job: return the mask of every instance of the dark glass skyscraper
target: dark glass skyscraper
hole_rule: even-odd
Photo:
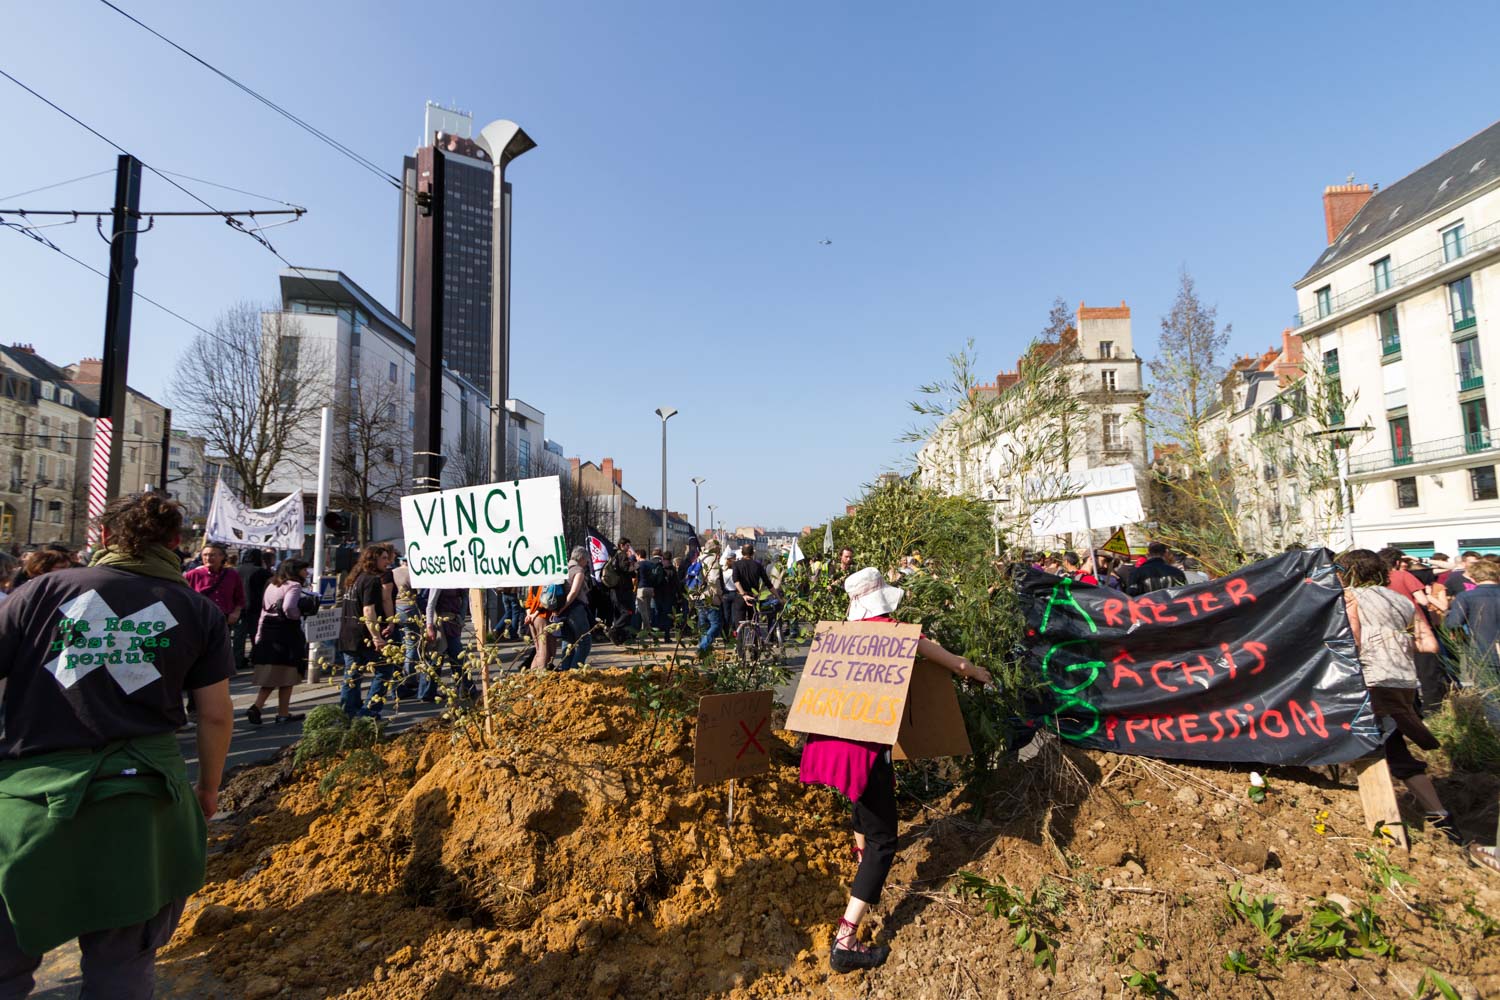
[[[490,395],[491,304],[494,260],[492,226],[493,166],[487,154],[469,138],[472,116],[427,104],[424,144],[441,150],[445,158],[443,258],[444,294],[443,327],[445,364]],[[414,193],[418,188],[416,155],[404,158],[400,213],[398,269],[399,314],[403,323],[414,327],[416,206]]]

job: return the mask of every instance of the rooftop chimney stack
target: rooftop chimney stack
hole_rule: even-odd
[[[1374,193],[1370,185],[1352,183],[1326,186],[1323,197],[1327,242],[1331,245],[1370,199]]]

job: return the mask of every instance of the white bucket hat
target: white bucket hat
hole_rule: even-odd
[[[892,613],[898,606],[904,592],[900,588],[889,586],[879,570],[873,567],[868,567],[851,574],[845,581],[844,586],[850,598],[848,621],[856,621]]]

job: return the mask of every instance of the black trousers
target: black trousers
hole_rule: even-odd
[[[896,854],[898,820],[895,793],[895,779],[890,749],[880,752],[872,766],[865,789],[853,806],[852,828],[865,836],[865,849],[851,889],[852,896],[871,905],[878,903]]]
[[[155,995],[155,954],[170,940],[187,902],[185,897],[174,900],[145,922],[121,928],[82,934],[77,938],[81,952],[80,967],[82,979],[80,1000],[148,1000]],[[43,958],[21,952],[4,906],[0,906],[0,1000],[20,1000],[28,995],[34,986],[33,974]]]

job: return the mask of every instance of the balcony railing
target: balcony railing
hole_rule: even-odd
[[[1452,327],[1453,333],[1457,334],[1468,330],[1473,329],[1477,326],[1477,317],[1473,314],[1466,317],[1455,319]]]
[[[1448,438],[1399,447],[1389,445],[1350,458],[1350,474],[1357,474],[1374,472],[1393,467],[1447,460],[1496,450],[1497,433],[1495,429],[1485,429]]]
[[[1485,384],[1482,370],[1478,368],[1465,368],[1458,373],[1459,391],[1463,392],[1481,388]]]
[[[1441,246],[1402,265],[1391,269],[1388,287],[1384,281],[1373,278],[1341,293],[1331,296],[1328,308],[1323,310],[1317,303],[1294,316],[1294,326],[1299,327],[1366,302],[1389,290],[1409,284],[1435,272],[1447,265],[1500,244],[1500,221],[1466,235],[1462,242],[1461,253],[1450,259],[1445,257],[1445,248]]]

